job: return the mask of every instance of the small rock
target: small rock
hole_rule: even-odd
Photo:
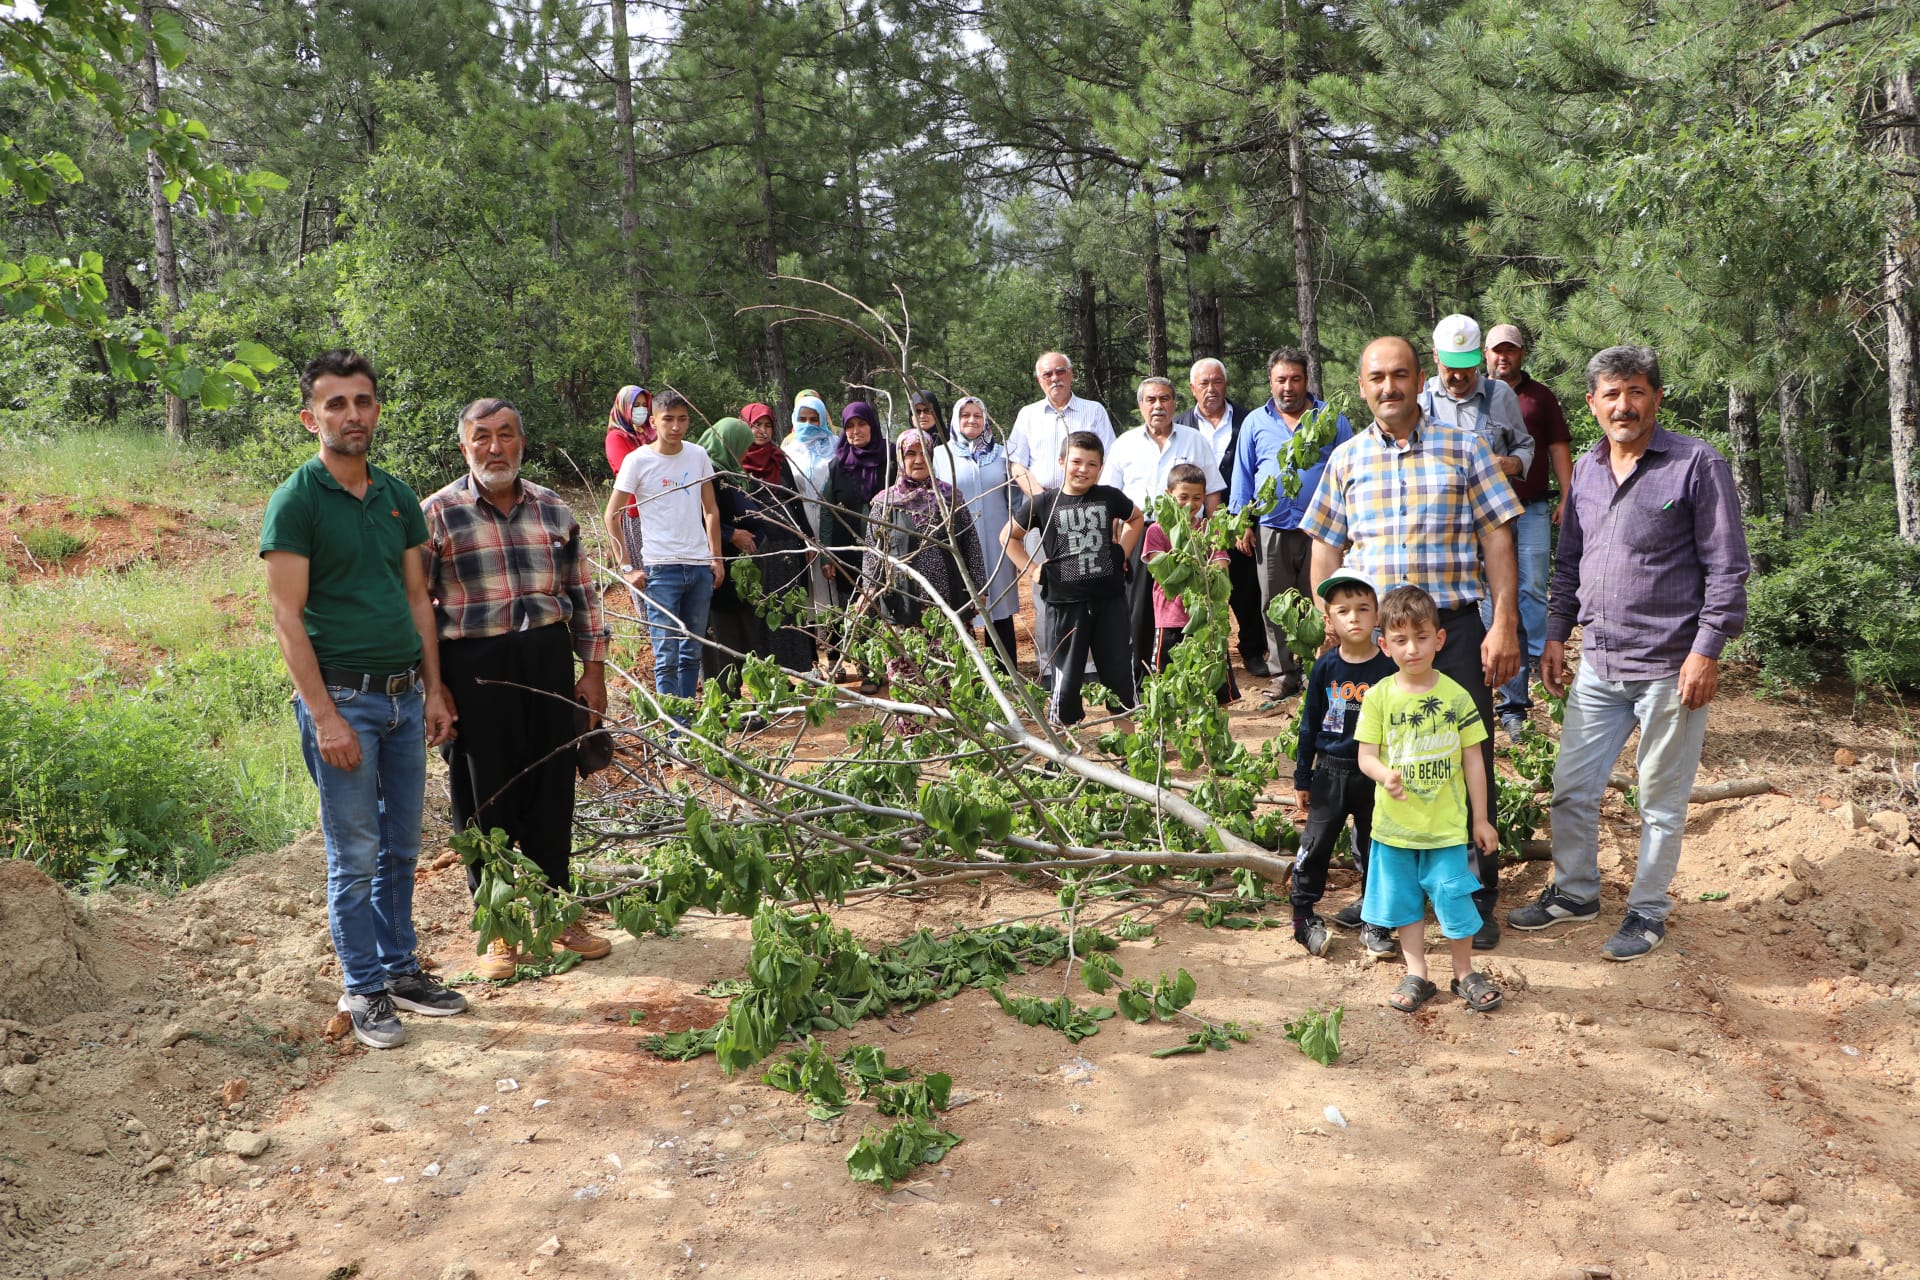
[[[376,1118],[370,1122],[369,1128],[372,1132],[381,1133],[393,1132],[393,1126],[391,1122],[383,1118]]]
[[[745,1116],[748,1113],[748,1109],[745,1105],[736,1103],[729,1106],[728,1110],[731,1115],[737,1117]]]
[[[1789,873],[1795,881],[1812,884],[1818,880],[1819,872],[1803,853],[1796,853],[1789,862]]]
[[[230,1235],[235,1238],[243,1238],[255,1234],[256,1229],[251,1223],[242,1222],[234,1224],[230,1229]]]
[[[231,1180],[231,1174],[214,1159],[200,1159],[187,1168],[187,1176],[190,1180],[210,1187],[222,1186]]]
[[[273,1246],[270,1241],[263,1239],[254,1239],[249,1242],[246,1247],[249,1252],[256,1255],[266,1254],[272,1250]]]
[[[1678,1052],[1680,1048],[1680,1043],[1677,1038],[1669,1035],[1656,1033],[1648,1036],[1645,1041],[1647,1047],[1668,1052]]]
[[[104,1132],[95,1124],[84,1122],[75,1126],[69,1136],[66,1144],[71,1151],[84,1156],[95,1157],[107,1154],[108,1148]]]
[[[1804,1205],[1796,1203],[1788,1206],[1784,1217],[1791,1223],[1805,1222],[1808,1216],[1808,1210]]]
[[[1670,1118],[1668,1112],[1660,1108],[1652,1106],[1644,1106],[1639,1109],[1639,1114],[1644,1118],[1656,1124],[1666,1124]]]
[[[161,1033],[157,1043],[160,1048],[169,1048],[190,1036],[191,1032],[187,1027],[177,1022],[166,1026]]]
[[[446,1265],[440,1276],[440,1280],[477,1280],[477,1273],[473,1267],[463,1262],[456,1261]]]
[[[1585,1026],[1594,1025],[1596,1018],[1590,1011],[1581,1010],[1571,1014],[1571,1019],[1574,1025]]]
[[[1567,1125],[1557,1122],[1550,1122],[1540,1127],[1539,1133],[1540,1141],[1548,1147],[1563,1145],[1573,1137],[1573,1130]]]
[[[1588,1273],[1584,1268],[1576,1266],[1568,1266],[1555,1269],[1550,1276],[1550,1280],[1588,1280]]]
[[[1762,1202],[1773,1205],[1784,1205],[1792,1203],[1797,1197],[1797,1189],[1791,1181],[1783,1176],[1775,1174],[1763,1179],[1757,1191],[1757,1196]]]
[[[1425,1246],[1433,1247],[1437,1247],[1438,1243],[1437,1239],[1430,1230],[1423,1229],[1419,1236],[1419,1243]]]
[[[336,1042],[345,1038],[352,1031],[351,1015],[345,1011],[337,1011],[328,1019],[323,1032],[325,1039]]]
[[[1811,895],[1811,888],[1807,882],[1796,880],[1785,886],[1780,895],[1781,901],[1791,905],[1800,905]],[[1770,929],[1770,932],[1785,933],[1789,929],[1779,924]]]
[[[542,1257],[551,1258],[556,1256],[564,1249],[560,1238],[556,1235],[551,1237],[536,1248],[535,1253]]]
[[[24,1097],[31,1093],[38,1076],[38,1070],[35,1066],[24,1064],[17,1064],[0,1071],[0,1089],[15,1097]]]
[[[1844,746],[1835,750],[1833,757],[1833,761],[1836,767],[1845,768],[1850,768],[1858,763],[1858,757],[1856,753]]]
[[[1816,1256],[1828,1258],[1844,1257],[1852,1251],[1853,1241],[1827,1225],[1816,1220],[1808,1220],[1794,1225],[1793,1237]]]
[[[248,1096],[249,1088],[248,1082],[241,1078],[234,1078],[224,1082],[220,1090],[220,1098],[224,1105],[231,1106],[243,1100]]]
[[[313,889],[308,896],[309,904],[316,907],[326,905],[326,894],[324,889]],[[331,944],[328,941],[329,950]]]
[[[1897,810],[1885,809],[1873,812],[1868,819],[1868,824],[1875,830],[1891,839],[1895,845],[1905,844],[1912,839],[1912,830],[1911,821],[1905,813]]]
[[[157,1176],[161,1174],[173,1172],[175,1168],[175,1163],[171,1157],[162,1154],[151,1161],[141,1169],[141,1177]]]
[[[223,1149],[227,1152],[247,1158],[255,1158],[264,1154],[270,1148],[271,1140],[267,1135],[241,1130],[237,1130],[228,1134],[223,1143]]]
[[[1681,1205],[1696,1203],[1700,1198],[1699,1193],[1689,1188],[1677,1188],[1670,1192],[1668,1199],[1672,1204]]]
[[[1884,1248],[1875,1241],[1861,1240],[1855,1247],[1855,1251],[1860,1260],[1872,1271],[1884,1270],[1888,1264],[1888,1258]]]
[[[969,1247],[965,1247],[955,1250],[954,1256],[959,1259],[965,1259],[974,1257],[976,1251]]]
[[[1843,826],[1849,829],[1857,829],[1867,825],[1867,817],[1857,804],[1847,801],[1834,810],[1833,816]]]

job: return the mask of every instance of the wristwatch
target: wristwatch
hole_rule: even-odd
[[[631,574],[634,570],[634,565],[630,563],[622,563],[619,567],[619,572],[623,575]]]

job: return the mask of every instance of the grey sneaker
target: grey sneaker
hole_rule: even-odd
[[[1294,938],[1312,956],[1324,956],[1330,944],[1330,935],[1325,923],[1318,916],[1309,916],[1294,928]]]
[[[1378,960],[1390,957],[1394,954],[1396,943],[1394,932],[1382,926],[1364,924],[1361,930],[1361,940],[1368,960]]]
[[[1504,711],[1498,717],[1500,725],[1511,741],[1518,742],[1525,734],[1530,726],[1529,720],[1523,713],[1516,711]]]
[[[354,1039],[374,1050],[397,1047],[406,1041],[406,1030],[397,1017],[393,997],[387,990],[381,990],[366,995],[342,994],[337,1008],[350,1014]]]
[[[1630,911],[1614,936],[1603,945],[1601,955],[1610,961],[1625,962],[1646,956],[1662,944],[1666,931],[1663,923]]]
[[[1350,930],[1362,926],[1363,899],[1358,898],[1342,908],[1331,917],[1331,922],[1337,927]]]
[[[1541,930],[1564,922],[1587,922],[1598,918],[1598,899],[1583,902],[1563,894],[1551,883],[1535,902],[1508,912],[1507,925],[1521,930]]]
[[[468,1003],[464,995],[447,987],[426,973],[418,972],[390,980],[389,991],[393,1004],[400,1008],[430,1016],[450,1016],[468,1010]]]

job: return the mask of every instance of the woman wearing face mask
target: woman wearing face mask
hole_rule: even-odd
[[[1018,609],[1018,574],[1001,544],[1001,532],[1008,519],[1011,489],[1008,459],[981,400],[968,395],[955,404],[952,417],[952,431],[946,445],[934,448],[932,462],[935,477],[950,484],[969,511],[988,560],[986,579],[977,582],[987,602],[986,618],[998,643],[988,642],[987,649],[1001,659],[1003,668],[1011,673],[1018,650],[1014,617]]]
[[[625,385],[618,391],[609,414],[605,451],[612,473],[617,477],[628,455],[641,446],[653,443],[656,433],[651,418],[652,396],[645,388],[635,385]],[[630,503],[623,529],[627,542],[622,555],[623,563],[641,563],[641,549],[638,541],[639,533],[638,504]],[[636,607],[644,618],[644,606],[640,605],[636,595]]]
[[[927,588],[964,619],[972,615],[973,603],[969,585],[984,582],[985,572],[981,543],[971,513],[950,485],[933,478],[930,459],[935,447],[929,434],[916,428],[903,432],[896,443],[899,465],[897,481],[875,495],[870,504],[860,590],[887,620],[902,626],[919,625],[926,613],[935,608]],[[895,680],[914,673],[906,658],[889,661],[888,675]],[[926,579],[926,585],[901,569],[904,564]]]
[[[825,573],[830,580],[836,604],[843,609],[852,601],[862,563],[862,552],[866,539],[866,515],[873,498],[894,479],[891,453],[876,426],[877,416],[869,402],[853,401],[842,410],[842,432],[828,468],[823,527]],[[878,689],[869,672],[862,670],[862,692],[873,693]]]
[[[783,598],[795,589],[808,589],[810,555],[807,548],[814,534],[789,456],[775,443],[775,418],[769,405],[757,403],[747,405],[740,414],[751,430],[752,444],[740,457],[746,497],[760,510],[762,525],[761,547],[754,557],[766,596]],[[790,623],[771,630],[772,656],[787,670],[799,672],[810,670],[816,661],[814,637],[801,626]]]
[[[910,420],[912,426],[927,433],[936,446],[944,444],[947,438],[947,423],[943,417],[939,400],[932,391],[914,391],[910,397]]]
[[[832,531],[824,505],[837,438],[829,423],[825,402],[813,392],[802,392],[795,400],[791,418],[792,430],[782,445],[817,544],[822,547],[829,545]],[[830,559],[818,550],[811,557],[808,583],[811,614],[808,622],[818,646],[823,646],[830,662],[837,656],[831,646],[832,618],[836,602],[832,582],[826,571]]]

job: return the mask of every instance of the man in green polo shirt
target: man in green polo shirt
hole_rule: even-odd
[[[380,414],[375,369],[362,355],[337,348],[314,358],[302,372],[302,424],[319,440],[318,454],[279,486],[269,501],[261,534],[275,633],[297,694],[294,703],[306,763],[318,789],[328,865],[329,923],[346,990],[338,1007],[350,1014],[356,1039],[372,1048],[394,1048],[406,1039],[395,1006],[436,1017],[462,1012],[467,1001],[423,972],[415,954],[412,900],[421,833],[427,743],[440,744],[453,735],[453,714],[440,681],[435,625],[421,550],[428,530],[412,489],[365,458]]]

